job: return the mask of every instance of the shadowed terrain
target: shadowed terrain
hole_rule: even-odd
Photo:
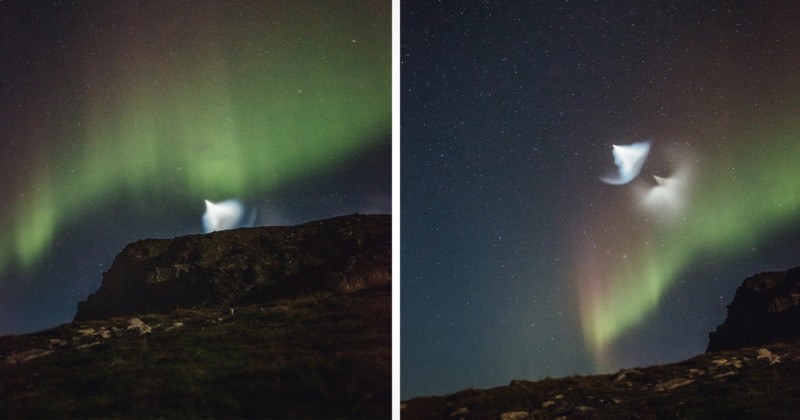
[[[209,307],[268,301],[284,297],[302,296],[322,292],[343,292],[391,284],[391,217],[387,215],[362,215],[356,214],[297,225],[235,229],[200,235],[192,235],[169,239],[144,239],[128,245],[115,259],[108,272],[104,273],[102,286],[84,302],[79,303],[75,321],[143,313],[163,313],[180,308]]]
[[[547,419],[556,418],[579,419],[613,419],[620,418],[639,419],[676,418],[709,419],[713,418],[794,419],[800,411],[800,401],[796,397],[800,391],[800,347],[788,344],[778,344],[762,347],[707,353],[680,363],[622,370],[613,374],[571,377],[536,381],[512,381],[510,385],[484,390],[466,390],[445,396],[417,397],[401,403],[402,419]]]
[[[38,333],[0,337],[0,417],[169,417],[212,418],[299,417],[390,418],[391,404],[391,244],[390,216],[354,215],[290,227],[244,229],[165,240],[148,240],[129,245],[113,263],[100,289],[81,306],[84,314],[79,320]],[[155,303],[132,304],[111,315],[112,304],[137,291],[155,299]],[[205,288],[201,294],[188,294],[185,301],[177,291],[187,290],[187,284]],[[188,268],[159,277],[162,269],[182,264]],[[251,240],[267,242],[268,253],[251,246]],[[202,244],[182,254],[184,243]],[[255,267],[256,275],[242,274]],[[131,250],[151,250],[139,255]],[[163,292],[169,299],[156,299]]]

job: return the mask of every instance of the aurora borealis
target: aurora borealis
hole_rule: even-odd
[[[408,0],[401,5],[402,110],[401,139],[402,398],[505,385],[514,380],[589,374],[684,360],[705,351],[709,332],[723,321],[734,292],[745,278],[758,272],[783,270],[800,265],[800,55],[800,11],[790,2],[735,1],[714,6],[689,3],[567,2],[447,4]],[[649,144],[648,152],[629,157],[625,145]]]
[[[19,1],[0,4],[2,32],[2,131],[0,233],[0,308],[4,316],[0,334],[27,330],[71,318],[67,310],[99,285],[101,268],[53,268],[77,248],[103,248],[101,262],[84,260],[85,265],[108,264],[125,243],[149,236],[201,233],[204,200],[242,199],[259,212],[256,223],[295,223],[351,212],[390,211],[391,67],[391,6],[379,1],[222,2],[218,1],[54,2],[48,5]],[[66,289],[73,300],[54,309],[35,292],[44,288],[55,294]]]
[[[607,243],[625,244],[612,252],[606,252],[612,247],[584,249],[576,253],[579,307],[586,338],[604,371],[618,366],[618,362],[608,360],[607,347],[628,330],[634,328],[656,308],[670,288],[689,266],[711,256],[734,261],[743,254],[760,248],[772,237],[797,225],[800,213],[800,124],[796,119],[800,108],[795,105],[783,115],[778,115],[773,127],[756,131],[758,136],[747,136],[731,139],[731,155],[705,159],[697,164],[686,182],[690,183],[687,209],[677,214],[666,225],[645,212],[637,214],[635,207],[624,209],[615,208],[609,215],[602,216],[601,223],[617,225],[619,229],[609,236],[607,230],[580,234],[578,241],[586,244]],[[759,145],[747,150],[745,145]],[[583,235],[597,235],[590,239]]]
[[[800,10],[791,2],[734,1],[722,4],[611,2],[401,1],[401,50],[391,52],[391,2],[359,0],[291,1],[90,1],[35,3],[20,0],[0,3],[0,143],[0,238],[0,334],[27,332],[68,321],[124,244],[143,238],[202,233],[205,204],[238,200],[254,224],[291,224],[353,212],[391,212],[391,193],[400,194],[401,369],[402,398],[507,384],[511,380],[587,374],[685,359],[704,351],[708,333],[721,323],[736,287],[751,274],[800,266]],[[400,138],[391,138],[391,53],[400,60]],[[391,141],[400,142],[400,191],[391,191]],[[635,144],[649,146],[626,160]]]

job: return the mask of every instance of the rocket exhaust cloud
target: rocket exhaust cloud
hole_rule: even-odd
[[[678,165],[668,177],[652,175],[654,180],[635,180],[641,171],[650,150],[651,142],[640,142],[629,145],[613,145],[613,153],[618,172],[600,179],[604,182],[616,186],[629,185],[625,188],[630,194],[632,206],[616,206],[604,214],[600,220],[629,223],[611,223],[621,227],[610,231],[599,228],[590,235],[603,246],[600,253],[593,247],[582,248],[579,252],[581,262],[576,273],[582,285],[579,298],[585,338],[594,351],[597,363],[605,369],[615,365],[609,346],[623,333],[636,325],[658,304],[678,269],[672,260],[684,255],[685,249],[674,249],[668,258],[658,251],[669,244],[661,239],[663,235],[670,235],[675,224],[684,219],[691,182],[690,153],[670,152],[672,165]]]
[[[650,149],[650,142],[638,142],[630,145],[613,145],[613,153],[615,165],[617,166],[617,172],[613,174],[600,178],[603,182],[614,185],[623,185],[628,183],[634,179],[639,173],[646,159]]]
[[[243,204],[237,200],[228,200],[218,203],[214,203],[205,199],[206,211],[202,218],[204,229],[206,233],[222,230],[232,229],[245,226],[244,219],[245,208]]]

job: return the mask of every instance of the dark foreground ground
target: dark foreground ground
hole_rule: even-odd
[[[205,418],[301,417],[310,418],[391,418],[391,287],[379,287],[349,294],[329,294],[241,307],[177,311],[163,315],[146,315],[98,321],[75,322],[34,334],[0,337],[0,418],[68,417]]]
[[[704,419],[800,419],[800,346],[785,344],[777,344],[758,347],[704,354],[680,363],[625,370],[613,374],[534,381],[512,381],[511,385],[484,390],[467,390],[445,396],[415,398],[401,403],[401,415],[403,419],[545,419],[555,418],[576,419],[659,419],[663,418]]]

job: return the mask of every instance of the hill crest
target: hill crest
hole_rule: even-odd
[[[238,305],[325,292],[353,291],[371,287],[391,284],[391,216],[355,214],[290,226],[245,228],[165,239],[144,239],[127,245],[118,255],[107,272],[103,273],[103,282],[99,289],[79,305],[74,320],[81,321],[151,313],[164,313],[177,309]]]
[[[115,260],[98,291],[82,303],[76,321],[36,333],[0,337],[0,418],[206,418],[387,418],[391,416],[391,294],[391,215],[351,215],[293,226],[242,229],[168,239],[147,239],[128,245]]]

